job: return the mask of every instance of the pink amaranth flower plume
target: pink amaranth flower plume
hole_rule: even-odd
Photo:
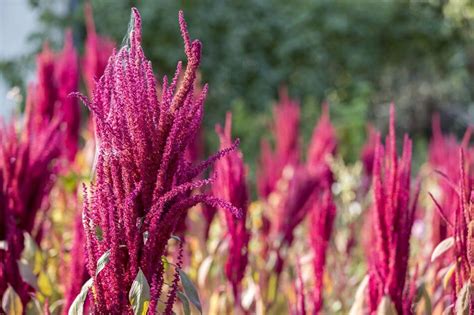
[[[0,295],[2,297],[9,283],[20,297],[24,306],[30,300],[30,292],[35,290],[23,281],[19,271],[18,262],[24,247],[24,233],[30,234],[38,243],[41,239],[45,216],[43,212],[48,208],[48,197],[58,171],[57,161],[61,152],[61,143],[64,136],[60,127],[60,121],[57,117],[53,117],[49,124],[44,124],[42,129],[37,129],[35,123],[42,114],[39,110],[35,89],[30,87],[26,104],[25,115],[23,125],[15,118],[8,124],[0,121],[0,176],[1,180],[0,191],[1,207],[0,234],[0,241],[5,242],[6,248],[0,249]]]
[[[77,92],[79,75],[78,68],[78,57],[73,42],[71,30],[65,33],[64,47],[62,51],[58,53],[53,52],[49,47],[47,43],[44,44],[43,49],[37,57],[37,83],[30,86],[29,92],[34,98],[35,108],[36,114],[30,117],[31,131],[34,133],[39,133],[50,124],[53,118],[60,119],[65,130],[64,135],[63,153],[69,161],[73,160],[78,149],[78,143],[80,123],[80,110],[78,102],[76,98],[70,96],[71,93]]]
[[[469,174],[471,162],[470,157],[466,157],[463,148],[460,148],[460,163],[459,171],[460,175],[459,182],[460,205],[455,213],[453,222],[454,234],[454,257],[453,261],[456,263],[455,280],[455,288],[454,293],[456,305],[460,302],[463,306],[467,306],[467,310],[470,315],[474,313],[474,297],[472,294],[472,289],[474,285],[474,203],[473,182],[472,178]],[[467,287],[469,294],[467,295],[470,299],[462,301],[467,297],[463,297],[461,291]]]
[[[442,195],[436,198],[436,204],[442,212],[436,211],[433,212],[431,228],[431,240],[434,247],[453,233],[443,216],[451,222],[454,222],[454,216],[460,206],[460,197],[457,192],[453,187],[452,183],[459,183],[461,179],[461,175],[459,166],[459,151],[462,147],[466,154],[470,154],[468,147],[471,134],[471,128],[468,128],[461,143],[458,143],[454,135],[445,136],[442,132],[441,128],[439,115],[433,116],[432,125],[433,134],[432,139],[429,145],[428,157],[428,161],[433,171],[438,172],[437,183]]]
[[[373,171],[373,166],[374,162],[375,152],[377,137],[377,133],[374,127],[369,124],[366,129],[367,129],[367,136],[368,134],[367,142],[363,146],[361,152],[361,159],[364,169],[365,174],[367,178],[371,178]]]
[[[237,142],[198,165],[193,165],[186,160],[185,151],[194,134],[198,131],[203,113],[203,105],[208,89],[206,84],[197,100],[193,95],[193,86],[201,57],[201,44],[197,39],[191,42],[182,12],[178,16],[188,62],[179,85],[178,79],[183,71],[181,61],[171,82],[165,77],[162,81],[161,98],[157,96],[156,82],[151,64],[146,58],[141,46],[141,20],[138,10],[133,8],[128,44],[112,54],[104,73],[95,87],[91,103],[82,97],[92,112],[96,126],[97,156],[94,181],[84,194],[83,219],[86,237],[87,266],[94,283],[93,307],[95,312],[119,314],[132,312],[127,294],[140,269],[150,284],[150,296],[149,313],[153,314],[159,305],[161,313],[171,314],[178,288],[178,270],[182,264],[182,242],[177,257],[175,275],[171,283],[165,283],[163,256],[167,256],[168,242],[187,209],[201,202],[225,209],[237,217],[241,216],[241,211],[222,199],[203,194],[189,194],[192,190],[209,184],[211,179],[194,180],[204,169],[236,147]],[[109,255],[109,261],[100,273],[96,275],[97,262],[107,251]]]
[[[402,156],[398,159],[396,149],[395,120],[395,111],[392,103],[390,110],[389,134],[386,139],[385,150],[378,134],[376,145],[373,169],[373,204],[371,210],[372,215],[371,244],[372,248],[368,254],[369,282],[369,288],[368,295],[370,312],[374,315],[383,298],[389,298],[399,314],[412,314],[413,293],[406,284],[408,264],[410,249],[410,238],[419,191],[418,185],[412,204],[410,206],[411,183],[411,150],[412,142],[406,134],[404,138]]]
[[[314,252],[313,265],[314,279],[313,304],[313,313],[317,314],[321,311],[323,304],[323,279],[326,260],[326,252],[331,235],[334,221],[336,214],[336,207],[333,201],[330,188],[326,188],[321,195],[319,195],[312,205],[310,222],[311,222],[310,236],[311,246]]]
[[[273,131],[275,135],[275,150],[272,151],[269,141],[263,140],[261,144],[261,154],[259,167],[257,177],[257,184],[259,193],[261,197],[266,198],[275,190],[277,182],[281,178],[284,168],[289,165],[294,165],[298,163],[299,159],[299,139],[300,110],[298,102],[290,99],[286,89],[280,89],[280,101],[274,108],[274,114]]]
[[[86,266],[85,238],[84,228],[82,222],[82,213],[78,212],[74,220],[74,231],[71,252],[71,262],[69,267],[65,296],[65,302],[62,313],[66,315],[71,305],[76,297],[80,292],[83,285],[88,280],[88,274]]]
[[[308,171],[318,177],[320,185],[326,187],[332,185],[333,181],[333,176],[327,159],[336,153],[337,145],[337,141],[336,132],[330,120],[329,111],[329,107],[326,102],[322,107],[322,114],[313,131],[312,139],[307,152],[307,165]]]
[[[242,218],[236,219],[230,212],[225,212],[225,218],[229,240],[229,252],[225,266],[225,273],[232,286],[235,300],[235,303],[240,303],[240,283],[244,276],[248,260],[248,244],[250,237],[250,232],[246,226],[246,217],[249,200],[246,179],[246,168],[243,161],[242,152],[235,150],[216,162],[214,171],[216,179],[212,186],[214,196],[227,201],[236,207],[242,210]],[[232,145],[231,134],[231,114],[227,113],[224,130],[219,124],[216,128],[220,141],[220,148],[223,150]]]
[[[86,27],[87,33],[84,56],[81,62],[83,75],[88,94],[91,98],[92,97],[97,80],[102,76],[106,67],[109,58],[115,47],[115,43],[109,38],[98,35],[96,31],[91,4],[87,1],[84,6],[84,12],[86,20]]]

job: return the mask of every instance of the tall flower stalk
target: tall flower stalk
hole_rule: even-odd
[[[459,143],[453,135],[449,136],[443,135],[440,124],[439,116],[434,116],[432,123],[433,136],[429,146],[428,161],[432,169],[438,173],[437,184],[441,195],[436,197],[436,202],[446,217],[450,222],[454,222],[454,216],[460,206],[460,196],[451,183],[458,183],[462,180],[459,166],[459,151],[462,147],[465,153],[469,154],[467,148],[471,134],[470,128],[468,128],[461,143]],[[438,211],[433,211],[431,229],[432,227],[431,236],[432,244],[435,246],[454,233],[445,220]]]
[[[246,225],[246,215],[249,202],[248,191],[246,180],[246,168],[243,161],[242,152],[235,150],[215,163],[215,173],[216,179],[213,185],[213,195],[227,201],[236,207],[242,210],[242,218],[237,219],[229,212],[225,212],[225,221],[227,226],[227,230],[229,243],[229,252],[225,266],[225,274],[232,287],[236,305],[240,304],[240,284],[244,276],[248,260],[248,244],[250,237],[250,232]],[[232,142],[231,135],[232,117],[230,113],[227,114],[224,130],[220,125],[215,128],[219,136],[221,150],[231,146]]]
[[[460,176],[459,180],[460,206],[455,213],[454,220],[454,260],[456,268],[455,275],[455,289],[456,311],[459,313],[474,314],[474,297],[473,293],[474,283],[474,207],[472,178],[468,176],[470,170],[466,171],[467,164],[464,151],[461,147],[460,152]]]
[[[373,194],[371,242],[372,248],[368,254],[369,276],[369,288],[368,295],[370,312],[375,314],[378,308],[393,304],[398,314],[412,314],[412,303],[413,296],[406,283],[410,248],[410,237],[413,224],[419,187],[410,206],[411,182],[411,150],[412,142],[406,134],[404,138],[402,154],[400,158],[397,157],[395,127],[395,114],[394,105],[390,106],[390,114],[389,133],[386,140],[385,147],[381,144],[379,134],[377,138],[373,169]]]
[[[81,62],[82,67],[82,71],[88,94],[92,96],[97,82],[104,72],[109,58],[112,53],[115,46],[114,42],[110,39],[99,35],[96,31],[93,15],[92,7],[90,3],[86,2],[84,6],[84,12],[86,20],[86,25],[87,35],[85,45],[85,51],[84,56]]]
[[[45,216],[43,212],[48,208],[48,197],[58,171],[58,165],[57,161],[61,154],[61,144],[63,137],[59,119],[55,118],[48,124],[44,124],[42,129],[37,129],[38,118],[43,116],[39,111],[35,90],[30,87],[26,105],[24,126],[20,128],[20,122],[15,118],[9,124],[1,123],[0,128],[0,177],[1,181],[0,192],[1,203],[0,238],[4,245],[0,250],[0,297],[4,293],[8,285],[12,286],[24,305],[29,301],[33,288],[23,280],[18,267],[18,261],[24,248],[24,233],[30,234],[39,242],[42,237],[42,230]]]
[[[29,90],[30,98],[34,99],[35,114],[30,117],[30,127],[32,133],[41,133],[44,128],[51,124],[53,119],[60,119],[63,127],[65,131],[63,137],[63,153],[69,161],[73,160],[78,149],[78,145],[80,122],[80,111],[78,102],[76,98],[70,96],[71,93],[77,92],[79,76],[77,53],[73,45],[72,35],[71,31],[66,31],[63,50],[58,53],[52,51],[46,42],[37,57],[37,82],[30,85]]]
[[[336,208],[332,198],[332,194],[329,188],[327,189],[314,201],[311,212],[311,227],[310,234],[311,246],[314,254],[313,263],[314,280],[313,303],[313,313],[317,314],[321,311],[323,304],[323,282],[326,259],[326,253],[332,231],[334,221],[336,214]]]
[[[150,284],[149,314],[154,314],[157,309],[164,314],[171,314],[178,287],[178,269],[170,283],[164,281],[165,264],[162,257],[167,255],[167,244],[180,220],[188,209],[199,202],[226,209],[236,216],[240,215],[239,209],[220,199],[202,194],[190,195],[193,189],[206,185],[210,180],[193,180],[204,169],[227,152],[234,149],[235,145],[218,153],[208,160],[196,166],[191,165],[185,157],[185,150],[201,123],[204,102],[207,92],[207,84],[198,98],[193,97],[193,85],[201,58],[201,43],[197,40],[191,42],[182,12],[179,16],[179,22],[188,61],[180,85],[178,79],[183,71],[181,61],[171,82],[164,76],[162,83],[160,100],[157,95],[156,83],[151,64],[146,58],[141,47],[141,19],[137,10],[132,8],[132,18],[128,44],[112,54],[104,73],[98,82],[91,102],[85,100],[95,119],[98,156],[95,171],[95,178],[89,189],[85,189],[84,222],[88,268],[94,286],[93,303],[96,312],[119,314],[132,312],[128,297],[132,283],[140,271]],[[101,272],[97,274],[97,263],[104,254],[109,256],[109,261]],[[177,269],[181,267],[182,256],[180,252],[175,263]]]
[[[258,189],[261,197],[266,199],[276,188],[278,180],[282,177],[285,167],[289,166],[293,166],[297,164],[300,158],[299,149],[299,136],[300,110],[298,102],[289,98],[288,94],[286,89],[280,89],[280,99],[274,108],[274,120],[272,128],[275,136],[275,149],[272,151],[269,141],[263,140],[261,146],[261,154],[257,180]]]

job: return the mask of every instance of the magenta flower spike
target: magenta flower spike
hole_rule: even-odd
[[[465,155],[462,147],[459,154],[460,158],[460,165],[459,170],[460,176],[459,180],[460,198],[460,206],[455,213],[454,220],[454,236],[455,242],[454,251],[456,266],[455,296],[456,300],[460,298],[459,294],[463,287],[467,282],[471,287],[474,283],[474,261],[473,257],[474,249],[474,205],[472,178],[469,175],[470,168],[469,167],[470,160]],[[470,301],[468,302],[469,308],[469,314],[474,314],[474,299],[471,294]]]
[[[0,176],[2,183],[0,190],[1,207],[0,240],[6,243],[6,248],[0,249],[0,297],[5,291],[9,283],[20,297],[24,306],[29,300],[33,288],[23,281],[18,268],[18,262],[24,247],[24,232],[28,233],[39,242],[42,236],[42,230],[45,216],[40,214],[48,208],[48,197],[55,180],[55,175],[58,170],[57,160],[60,156],[60,146],[63,136],[58,119],[54,118],[49,125],[45,125],[42,129],[35,129],[33,122],[38,120],[42,115],[37,107],[35,90],[30,86],[26,104],[24,125],[20,127],[20,123],[15,117],[10,124],[0,123]]]
[[[229,252],[225,266],[225,274],[232,286],[236,303],[240,303],[240,283],[244,276],[248,260],[248,244],[250,237],[250,232],[246,226],[246,217],[249,200],[246,179],[246,168],[243,161],[242,152],[235,150],[216,162],[214,171],[216,179],[212,186],[214,196],[226,201],[238,208],[242,210],[242,218],[237,219],[229,212],[225,212],[225,218],[229,242]],[[232,117],[230,111],[227,115],[224,130],[219,124],[216,128],[220,141],[220,148],[223,150],[228,147],[232,146],[231,133]]]
[[[368,138],[366,142],[363,146],[361,152],[361,159],[364,169],[365,174],[367,178],[371,179],[373,171],[373,166],[374,162],[375,152],[377,137],[377,133],[374,127],[369,124],[366,129],[367,129]]]
[[[80,292],[83,285],[89,277],[88,276],[86,265],[85,240],[86,242],[82,218],[82,213],[79,212],[74,219],[74,230],[73,239],[70,256],[71,256],[71,262],[69,266],[67,284],[65,295],[65,302],[62,313],[66,315],[71,305],[76,297]]]
[[[108,60],[112,53],[115,47],[115,43],[109,38],[98,35],[96,31],[91,4],[87,1],[84,6],[84,12],[86,20],[86,27],[87,33],[84,56],[81,62],[83,75],[88,94],[91,98],[92,97],[96,83],[103,74],[107,64]]]
[[[395,119],[395,111],[393,103],[390,108],[390,120],[389,131],[384,148],[380,141],[380,136],[377,137],[373,170],[373,192],[372,219],[371,242],[373,247],[368,256],[369,280],[369,290],[368,295],[370,312],[374,315],[383,297],[389,297],[399,314],[411,314],[412,301],[410,291],[406,284],[408,264],[410,249],[410,238],[419,190],[418,186],[411,206],[410,204],[411,182],[411,140],[405,134],[402,155],[399,159],[396,150]]]
[[[293,315],[307,315],[305,297],[304,282],[301,267],[300,258],[297,257],[296,262],[296,280],[294,284],[293,285],[296,297],[296,302],[294,305],[290,305],[290,314]]]
[[[73,160],[78,148],[78,143],[80,123],[80,108],[77,100],[69,94],[77,92],[79,75],[78,66],[78,57],[73,44],[71,31],[65,32],[65,38],[63,50],[58,53],[53,52],[49,47],[47,43],[44,44],[42,52],[37,55],[37,83],[32,85],[29,89],[30,97],[34,98],[35,115],[30,115],[29,120],[31,132],[35,133],[39,133],[56,119],[61,121],[62,127],[65,130],[64,137],[63,153],[69,161]]]
[[[332,194],[330,189],[325,189],[322,194],[317,197],[312,206],[311,213],[311,223],[310,236],[311,246],[314,252],[313,265],[314,279],[313,304],[313,313],[318,315],[321,310],[323,305],[323,281],[326,259],[326,252],[331,235],[334,221],[336,214],[336,207],[332,198]]]
[[[198,98],[193,97],[193,86],[201,58],[201,44],[197,39],[191,42],[182,11],[179,15],[179,22],[184,43],[187,62],[182,79],[178,85],[178,80],[183,70],[180,62],[171,83],[164,76],[159,99],[151,62],[147,60],[141,46],[141,19],[138,10],[134,8],[132,12],[131,30],[127,44],[111,56],[103,75],[97,83],[91,102],[81,96],[92,112],[95,121],[98,156],[95,171],[95,177],[89,189],[84,188],[84,224],[86,239],[87,268],[94,284],[93,306],[96,313],[122,314],[131,312],[128,294],[134,279],[140,269],[151,286],[149,313],[153,315],[158,306],[163,306],[163,314],[171,314],[178,287],[178,270],[182,263],[182,250],[177,256],[175,277],[171,284],[165,283],[163,256],[167,255],[169,240],[188,209],[201,202],[230,211],[236,217],[241,217],[241,211],[224,200],[204,194],[189,194],[193,190],[211,183],[208,179],[194,180],[203,170],[237,146],[237,142],[230,147],[219,152],[206,161],[193,165],[186,160],[185,152],[193,136],[199,129],[203,113],[203,106],[207,91],[206,84]],[[96,275],[97,262],[106,252],[110,253],[108,263],[100,273]]]
[[[58,57],[55,70],[55,74],[57,83],[58,100],[61,108],[57,110],[61,111],[62,124],[65,124],[65,136],[64,140],[65,154],[69,161],[75,160],[74,159],[78,149],[78,144],[81,114],[77,98],[71,96],[70,94],[78,90],[79,69],[78,68],[78,57],[75,49],[73,45],[72,31],[66,31],[64,46]]]
[[[436,205],[442,213],[435,210],[433,214],[431,229],[432,229],[431,238],[433,246],[435,246],[455,232],[450,228],[445,219],[449,220],[449,222],[454,222],[455,214],[460,206],[460,197],[457,191],[453,187],[452,183],[458,183],[462,180],[459,166],[459,151],[462,147],[465,153],[469,155],[473,152],[468,151],[468,146],[472,130],[468,128],[461,143],[458,143],[454,135],[445,136],[442,132],[440,124],[439,115],[434,115],[432,123],[433,135],[429,147],[428,157],[430,166],[437,174],[437,183],[442,195],[436,199]]]
[[[317,124],[314,129],[310,145],[309,146],[307,156],[307,167],[309,172],[315,175],[319,178],[319,182],[321,186],[330,186],[333,182],[332,172],[329,166],[328,157],[332,156],[336,153],[337,145],[337,141],[336,132],[330,120],[329,111],[329,107],[327,103],[324,103],[322,109],[322,114]]]
[[[289,165],[294,165],[298,163],[299,159],[299,139],[300,110],[298,102],[290,99],[286,89],[280,89],[280,101],[274,108],[274,115],[273,130],[275,137],[275,151],[272,150],[269,142],[264,140],[261,144],[261,154],[259,168],[259,173],[257,177],[257,182],[259,193],[263,198],[267,198],[275,189],[276,184],[281,177],[285,167]]]

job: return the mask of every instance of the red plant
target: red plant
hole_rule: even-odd
[[[332,199],[331,190],[326,189],[320,197],[319,195],[313,204],[311,212],[311,227],[310,234],[311,246],[314,253],[313,264],[314,278],[313,305],[313,313],[315,314],[319,313],[323,305],[323,279],[326,260],[326,252],[331,235],[333,224],[336,214],[336,208]]]
[[[378,134],[376,145],[373,169],[373,190],[372,221],[371,248],[368,254],[369,278],[369,290],[368,295],[370,312],[374,314],[383,298],[390,298],[399,314],[411,314],[413,295],[406,284],[408,264],[408,259],[410,251],[410,238],[419,190],[417,189],[412,205],[409,204],[411,189],[411,140],[405,134],[402,155],[399,159],[396,152],[395,113],[394,106],[390,105],[390,113],[389,135],[386,140],[385,149],[380,142],[380,138]]]
[[[464,150],[461,146],[459,150],[459,171],[458,186],[459,202],[454,214],[451,218],[447,217],[443,214],[443,218],[452,230],[454,239],[453,248],[451,259],[455,267],[453,286],[453,295],[457,313],[474,314],[474,298],[472,294],[472,290],[474,283],[474,205],[473,182],[469,172],[471,169],[471,162],[470,158],[465,156]],[[432,197],[441,214],[445,212],[441,207],[439,203]],[[445,250],[449,249],[448,246]]]
[[[236,146],[221,151],[208,160],[196,166],[191,165],[185,157],[185,150],[201,123],[207,89],[205,85],[199,98],[193,98],[193,86],[201,56],[201,43],[197,40],[191,42],[182,13],[178,16],[188,61],[181,84],[177,85],[182,63],[178,64],[175,76],[170,84],[164,76],[161,91],[161,99],[157,98],[156,83],[151,64],[146,58],[141,47],[141,19],[137,9],[132,9],[132,27],[128,44],[110,57],[109,62],[95,89],[91,103],[83,98],[94,115],[98,148],[98,157],[95,180],[85,192],[84,210],[84,225],[86,237],[86,250],[88,271],[93,279],[94,291],[93,299],[95,312],[118,314],[132,312],[127,293],[140,270],[151,285],[149,311],[155,312],[158,301],[165,303],[163,314],[171,314],[178,287],[179,276],[177,270],[171,283],[165,285],[163,256],[167,255],[167,244],[180,220],[189,208],[200,202],[208,203],[215,207],[224,208],[239,217],[240,210],[220,199],[204,194],[190,195],[190,191],[208,184],[211,180],[193,180],[203,170]],[[107,252],[110,260],[100,273],[96,274],[97,261]],[[182,263],[182,251],[180,248],[175,264],[178,270]],[[100,237],[96,236],[99,229]]]
[[[242,210],[242,218],[236,219],[230,212],[225,212],[225,218],[229,240],[229,252],[225,267],[225,274],[232,286],[235,300],[235,303],[240,303],[240,283],[244,276],[248,260],[248,244],[250,237],[250,232],[246,227],[246,217],[249,200],[246,179],[246,170],[241,151],[235,150],[216,162],[215,167],[215,173],[216,179],[213,185],[213,195],[230,203],[236,207]],[[216,128],[220,141],[220,149],[223,150],[232,145],[231,134],[231,121],[232,117],[229,112],[227,115],[224,130],[219,124]]]
[[[438,205],[446,217],[450,222],[454,222],[454,216],[460,206],[460,198],[457,191],[453,187],[452,182],[456,183],[461,181],[458,152],[462,147],[465,151],[469,142],[471,132],[470,128],[467,129],[462,142],[459,144],[454,136],[444,136],[441,129],[439,115],[434,115],[432,123],[433,135],[429,147],[428,158],[430,166],[440,175],[437,183],[441,192],[441,196],[436,199]],[[432,233],[431,237],[432,243],[435,246],[448,237],[453,234],[446,222],[440,215],[439,211],[434,211],[432,221]]]
[[[280,89],[280,101],[274,108],[274,114],[273,131],[275,135],[275,150],[272,151],[269,141],[263,140],[261,144],[261,154],[259,167],[257,177],[257,184],[260,196],[266,199],[275,189],[278,181],[282,176],[284,168],[289,165],[294,165],[298,163],[299,159],[299,134],[300,112],[299,104],[295,101],[289,98],[286,89]]]
[[[307,165],[308,171],[318,177],[319,185],[326,187],[331,186],[333,182],[333,176],[327,159],[336,153],[337,145],[337,141],[336,132],[330,120],[328,104],[323,104],[321,116],[313,131],[312,137],[307,154]]]
[[[87,37],[86,39],[84,56],[81,63],[82,65],[82,70],[84,79],[89,96],[92,97],[96,85],[96,81],[102,76],[106,67],[109,58],[112,54],[115,44],[111,39],[98,35],[96,31],[95,26],[92,9],[92,7],[89,2],[86,2],[84,6],[84,12],[86,20]]]
[[[60,156],[61,141],[63,137],[60,126],[60,121],[55,116],[49,124],[45,124],[42,129],[37,129],[35,123],[42,114],[39,110],[36,95],[33,88],[30,87],[26,106],[24,127],[20,129],[20,123],[14,119],[10,124],[0,123],[0,177],[1,181],[0,192],[1,203],[0,240],[6,243],[6,248],[0,249],[0,297],[5,291],[9,283],[20,297],[24,306],[29,301],[32,288],[22,280],[17,262],[20,258],[24,247],[24,232],[30,234],[39,242],[42,237],[42,232],[45,216],[40,214],[48,208],[48,196],[53,185],[58,168],[56,161]]]
[[[71,93],[77,92],[78,86],[78,57],[72,41],[72,33],[67,31],[65,35],[64,49],[59,53],[55,53],[51,51],[47,43],[43,46],[43,50],[37,57],[37,83],[30,86],[29,91],[30,97],[34,98],[34,105],[36,114],[30,117],[31,121],[31,132],[36,133],[41,133],[42,129],[46,128],[54,118],[60,119],[62,124],[65,128],[64,137],[63,153],[69,161],[73,160],[77,152],[80,123],[80,112],[79,105],[76,98],[70,96]]]
[[[79,212],[74,219],[74,230],[73,239],[70,256],[71,256],[71,261],[68,272],[68,276],[65,295],[65,303],[63,309],[63,314],[67,314],[70,307],[76,297],[80,292],[83,285],[88,280],[88,275],[86,265],[85,240],[86,242],[82,218],[82,213]]]

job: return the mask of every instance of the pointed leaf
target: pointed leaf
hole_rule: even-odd
[[[450,280],[454,274],[456,269],[456,263],[452,263],[448,268],[445,275],[444,274],[443,281],[443,287],[445,290],[448,286]]]
[[[448,237],[439,243],[433,251],[431,258],[431,262],[432,262],[449,250],[450,248],[454,246],[454,237]]]
[[[397,312],[395,307],[389,296],[384,296],[380,302],[380,303],[377,308],[376,314],[379,315],[397,315]]]
[[[22,314],[23,312],[23,306],[21,300],[19,296],[12,287],[8,284],[8,286],[6,290],[3,295],[2,302],[2,307],[5,312],[6,315],[11,315]]]
[[[101,227],[97,225],[95,227],[95,233],[98,240],[101,241],[103,240],[103,231]]]
[[[181,302],[183,306],[183,309],[184,315],[189,315],[191,314],[190,309],[190,305],[188,300],[184,293],[178,290],[177,295]]]
[[[53,293],[53,285],[50,279],[46,273],[47,272],[41,271],[38,276],[38,287],[40,292],[44,295],[48,297],[50,297]]]
[[[209,255],[211,256],[208,256],[202,261],[200,266],[198,270],[198,274],[197,278],[199,287],[204,287],[206,282],[207,276],[211,268],[213,260],[213,256]]]
[[[181,242],[181,238],[180,237],[175,235],[171,235],[171,237],[169,238],[176,240],[177,242]]]
[[[182,286],[183,284],[184,291],[189,300],[199,311],[202,315],[202,308],[198,293],[193,283],[187,275],[182,269],[178,269],[181,280]]]
[[[164,270],[167,270],[169,267],[169,261],[168,261],[166,256],[161,256],[161,261],[163,265]]]
[[[366,297],[368,284],[369,282],[369,277],[370,276],[366,275],[360,284],[356,291],[354,301],[349,312],[349,315],[356,315],[365,314],[364,308],[366,307],[365,299]]]
[[[82,287],[80,292],[75,299],[71,305],[68,312],[68,315],[83,315],[84,304],[89,290],[92,286],[93,284],[93,280],[91,277]]]
[[[421,300],[422,298],[424,301],[424,306],[425,314],[432,314],[432,307],[431,298],[426,288],[426,284],[422,283],[417,290],[417,292],[415,300],[415,304],[419,303]]]
[[[458,293],[455,305],[455,314],[458,315],[468,315],[470,314],[469,310],[471,295],[472,294],[471,290],[471,286],[469,282],[466,282],[462,288]]]
[[[109,261],[110,257],[110,250],[108,250],[98,259],[97,263],[96,274],[96,276],[104,269],[106,265]]]
[[[135,315],[141,315],[146,314],[149,305],[150,299],[150,287],[145,276],[140,267],[135,279],[132,284],[129,294],[129,300],[132,307]]]
[[[39,274],[42,268],[43,264],[43,257],[41,251],[35,241],[31,236],[31,235],[24,231],[24,247],[23,251],[21,255],[21,259],[28,263],[32,268],[34,274]]]
[[[37,291],[39,290],[38,285],[38,280],[36,276],[33,272],[33,268],[27,263],[23,261],[19,260],[17,261],[20,274],[24,282],[25,282],[35,289]]]

